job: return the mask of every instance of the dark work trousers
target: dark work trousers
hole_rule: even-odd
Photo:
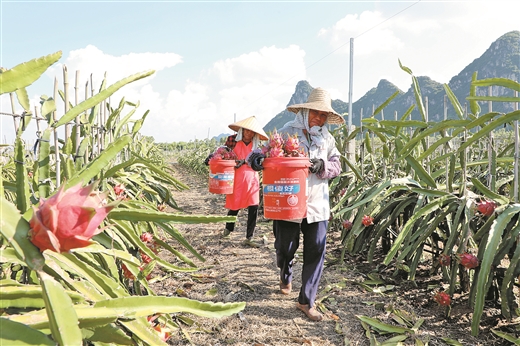
[[[300,230],[303,235],[303,255],[302,284],[298,300],[299,304],[308,304],[311,308],[314,304],[323,270],[326,246],[326,237],[328,221],[322,221],[309,224],[305,218],[301,223],[297,223],[278,220],[273,220],[273,229],[275,237],[275,245],[277,261],[277,265],[280,269],[280,279],[285,285],[292,281],[294,256],[299,246]]]
[[[252,239],[256,225],[257,221],[258,207],[258,205],[248,206],[248,218],[247,223],[246,238],[248,239]],[[240,210],[229,210],[227,215],[230,216],[237,216],[239,211]],[[235,223],[226,223],[226,227],[229,231],[233,231],[235,226]]]

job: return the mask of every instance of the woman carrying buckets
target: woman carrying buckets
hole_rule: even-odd
[[[255,115],[245,119],[229,125],[229,128],[237,132],[236,140],[236,144],[233,150],[238,158],[234,177],[233,194],[226,194],[226,199],[225,208],[229,209],[227,216],[237,216],[240,209],[248,208],[248,216],[246,232],[246,239],[243,244],[253,247],[260,246],[252,240],[257,220],[259,200],[259,177],[258,172],[254,171],[250,166],[244,165],[245,159],[250,152],[259,147],[260,140],[267,140],[267,135],[257,121]],[[222,233],[222,238],[227,238],[234,229],[235,223],[226,223],[226,226]]]
[[[273,220],[273,228],[277,261],[277,265],[280,269],[280,290],[282,294],[288,295],[292,289],[293,270],[292,269],[294,256],[300,241],[300,231],[303,235],[303,254],[302,285],[298,296],[297,308],[301,310],[313,321],[322,321],[323,315],[317,311],[314,305],[323,269],[326,245],[326,236],[330,214],[328,180],[337,176],[341,171],[340,154],[336,147],[334,138],[328,131],[327,124],[344,124],[344,119],[331,107],[331,99],[328,92],[320,88],[316,88],[310,94],[306,103],[288,106],[287,110],[296,113],[295,119],[282,127],[277,133],[285,135],[297,135],[300,145],[310,159],[311,164],[309,168],[310,174],[308,178],[306,218],[296,220]],[[263,169],[262,163],[265,156],[258,151],[250,155],[248,162],[254,170],[259,170]]]

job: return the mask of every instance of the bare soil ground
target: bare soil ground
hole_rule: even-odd
[[[322,322],[312,322],[295,307],[300,286],[301,260],[296,263],[292,293],[288,297],[279,293],[279,272],[275,263],[274,240],[271,229],[271,222],[262,218],[261,212],[254,240],[265,244],[259,248],[253,248],[243,245],[247,212],[242,210],[238,216],[238,223],[230,239],[223,240],[218,237],[225,224],[210,224],[178,225],[178,229],[194,248],[206,258],[205,262],[196,262],[201,269],[194,273],[174,273],[151,285],[157,294],[167,296],[183,296],[201,301],[224,302],[246,302],[246,307],[241,313],[218,319],[211,319],[187,315],[194,323],[181,323],[181,330],[175,331],[167,343],[173,345],[321,345],[372,345],[358,316],[368,316],[396,326],[402,326],[397,321],[399,315],[414,324],[421,319],[425,319],[415,333],[410,333],[400,345],[450,345],[443,338],[455,339],[463,346],[512,345],[491,333],[490,328],[499,328],[504,332],[515,333],[515,321],[509,324],[501,318],[499,305],[490,302],[486,306],[478,337],[471,337],[471,311],[468,307],[466,295],[455,296],[449,319],[445,315],[445,308],[438,306],[432,299],[432,287],[438,287],[441,277],[428,274],[429,264],[424,267],[414,284],[400,279],[377,265],[377,260],[370,266],[365,258],[346,255],[343,263],[338,262],[341,256],[340,231],[329,232],[326,266],[321,282],[317,305],[326,316]],[[207,179],[187,172],[182,166],[174,165],[176,177],[189,186],[189,190],[174,193],[174,198],[185,214],[212,215],[224,215],[228,212],[224,208],[225,196],[208,193]],[[372,337],[382,342],[397,334],[382,335],[372,331]],[[384,283],[376,285],[366,282],[371,278],[382,279]]]

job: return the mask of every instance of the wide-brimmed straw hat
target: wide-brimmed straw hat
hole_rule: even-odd
[[[252,116],[247,118],[229,125],[229,128],[235,131],[237,131],[241,128],[247,129],[252,131],[258,134],[261,140],[267,140],[268,138],[267,134],[265,132],[260,125],[255,116]]]
[[[290,105],[286,109],[294,113],[298,113],[302,109],[309,109],[321,111],[328,112],[329,114],[327,119],[329,124],[337,124],[337,125],[345,123],[345,120],[332,108],[330,95],[327,91],[319,87],[312,90],[308,98],[306,103]]]

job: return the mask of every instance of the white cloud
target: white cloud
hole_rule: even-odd
[[[233,123],[236,115],[237,121],[255,114],[260,124],[264,125],[277,114],[284,109],[293,92],[296,82],[306,78],[306,73],[303,59],[305,54],[298,46],[292,45],[286,48],[267,47],[235,57],[217,61],[209,69],[202,71],[200,81],[186,81],[184,90],[171,90],[162,109],[148,117],[142,133],[153,135],[157,141],[172,142],[208,138],[224,133],[230,133],[229,124]]]
[[[319,37],[328,41],[332,48],[345,55],[350,55],[350,38],[354,38],[354,102],[385,78],[405,91],[410,87],[411,77],[399,68],[398,59],[418,76],[428,76],[439,83],[446,83],[474,60],[483,54],[490,45],[503,34],[512,30],[518,30],[518,20],[517,15],[520,11],[520,3],[511,1],[475,1],[471,2],[447,1],[445,2],[420,2],[410,6],[403,4],[400,9],[394,4],[385,7],[382,3],[376,11],[365,11],[360,14],[348,14],[333,25],[320,30]],[[481,18],[500,18],[500,20],[485,20]]]
[[[172,67],[182,62],[182,57],[174,53],[131,53],[119,56],[110,55],[105,53],[98,48],[92,45],[88,45],[87,47],[71,51],[66,58],[64,63],[57,64],[48,69],[47,74],[53,76],[62,76],[63,64],[67,67],[70,82],[75,75],[76,71],[80,71],[80,79],[86,81],[92,76],[94,87],[99,86],[106,73],[108,86],[122,79],[134,74],[150,70],[160,71],[166,68]],[[132,85],[143,85],[148,83],[155,76],[153,75],[143,80],[137,82]]]

